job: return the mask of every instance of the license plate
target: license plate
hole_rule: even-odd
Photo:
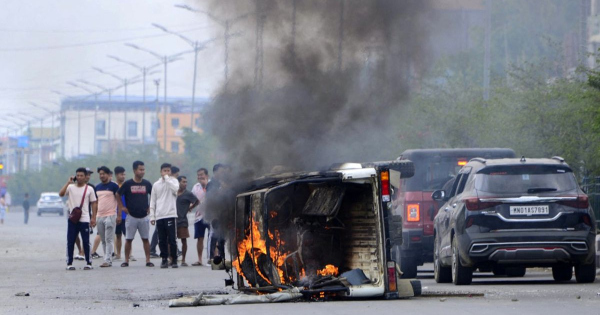
[[[537,205],[535,206],[510,206],[510,215],[521,216],[542,215],[548,215],[549,213],[549,206],[547,205]]]

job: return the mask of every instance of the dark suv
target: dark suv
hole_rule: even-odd
[[[551,267],[555,281],[570,281],[574,266],[577,283],[587,283],[595,281],[595,219],[586,194],[580,189],[572,170],[559,156],[548,159],[523,159],[492,159],[474,158],[461,169],[452,184],[450,191],[438,190],[432,194],[432,199],[446,202],[435,217],[434,226],[434,272],[436,282],[453,282],[458,285],[471,283],[474,269],[494,271],[495,275],[524,276],[527,267]]]

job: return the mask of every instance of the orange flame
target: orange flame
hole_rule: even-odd
[[[329,264],[325,266],[326,267],[320,270],[317,270],[317,275],[326,276],[330,275],[337,276],[339,272],[339,271],[338,267],[336,267],[330,264]]]

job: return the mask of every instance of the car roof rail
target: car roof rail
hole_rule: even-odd
[[[563,158],[559,156],[553,156],[552,159],[556,160],[562,163],[566,163],[565,162],[564,158]]]
[[[486,159],[478,157],[474,157],[476,158],[472,158],[471,161],[474,161],[479,162],[483,164],[486,164]]]

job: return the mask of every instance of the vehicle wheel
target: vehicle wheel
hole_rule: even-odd
[[[507,267],[506,270],[506,276],[511,277],[523,277],[526,273],[526,268],[524,267]]]
[[[568,281],[572,279],[572,266],[562,264],[564,265],[557,265],[552,267],[552,274],[555,281],[559,282],[563,282]]]
[[[504,266],[497,265],[492,268],[492,273],[493,271],[494,276],[505,276],[507,274],[506,269]]]
[[[405,279],[416,278],[417,274],[417,265],[414,258],[412,257],[402,257],[401,260],[400,264],[400,268],[403,274],[402,274],[401,278]]]
[[[596,277],[596,263],[594,258],[594,261],[590,264],[584,264],[575,266],[575,271],[576,281],[579,283],[591,283],[595,281]]]
[[[452,243],[452,280],[455,285],[467,285],[472,283],[473,270],[471,268],[462,266],[459,256],[458,243],[456,236]]]
[[[415,297],[423,295],[422,294],[422,285],[420,280],[410,280],[411,288],[412,286],[413,292]]]
[[[439,246],[437,236],[434,240],[434,278],[437,283],[448,283],[452,282],[452,268],[448,266],[442,266],[441,260],[439,257]]]

